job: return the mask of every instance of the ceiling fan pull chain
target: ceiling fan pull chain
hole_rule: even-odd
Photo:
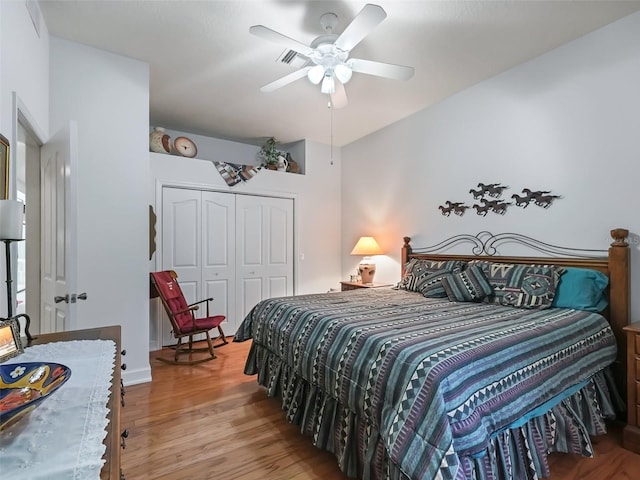
[[[333,108],[330,99],[328,103],[328,107],[330,110],[330,165],[334,165],[333,158]]]

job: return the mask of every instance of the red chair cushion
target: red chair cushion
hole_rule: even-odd
[[[199,318],[195,318],[196,325],[198,329],[204,329],[208,330],[213,328],[217,328],[225,319],[225,316],[221,315],[211,316],[213,317]]]
[[[179,312],[187,309],[188,305],[181,289],[178,283],[171,275],[169,271],[151,272],[154,279],[159,295],[163,298],[165,303],[172,314],[179,330],[178,334],[187,334],[194,331],[208,330],[217,327],[224,321],[226,317],[222,315],[218,315],[204,318],[195,318],[194,314],[190,311],[176,314],[175,312]]]
[[[188,305],[181,289],[178,283],[167,270],[161,272],[156,272],[150,273],[154,278],[159,295],[164,299],[167,307],[173,316],[180,332],[175,333],[187,333],[194,330],[193,313],[189,311],[177,313],[188,309]]]

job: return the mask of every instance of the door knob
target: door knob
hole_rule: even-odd
[[[79,300],[85,300],[87,299],[87,295],[86,293],[82,293],[80,294],[72,294],[70,297],[70,303],[76,303],[78,299]]]
[[[69,303],[69,294],[64,295],[66,296],[55,296],[54,298],[54,302],[57,303],[66,302],[64,303]]]

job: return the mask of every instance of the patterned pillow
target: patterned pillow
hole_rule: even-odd
[[[440,261],[417,259],[414,258],[405,264],[404,275],[401,281],[398,283],[397,288],[406,290],[420,292],[419,288],[424,280],[425,277],[437,271],[442,270],[452,271],[461,269],[465,266],[465,261],[455,260]]]
[[[564,268],[551,265],[533,265],[498,263],[486,261],[473,261],[469,264],[480,266],[494,290],[494,295],[487,300],[492,303],[528,309],[543,309],[550,308],[554,298],[561,274],[566,270]]]
[[[443,277],[451,275],[451,270],[442,269],[431,273],[421,278],[417,290],[428,298],[446,298],[447,294],[441,281]]]
[[[482,300],[493,293],[493,289],[481,267],[477,265],[473,265],[462,271],[444,276],[441,280],[442,285],[450,301],[467,302],[478,302]]]

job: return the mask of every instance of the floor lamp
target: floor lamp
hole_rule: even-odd
[[[7,320],[15,320],[20,330],[19,318],[25,318],[25,333],[28,340],[34,339],[29,332],[30,320],[29,316],[25,314],[21,314],[14,316],[13,307],[13,297],[11,263],[11,245],[16,242],[23,241],[22,235],[24,211],[24,206],[22,202],[15,200],[0,200],[0,241],[4,242],[5,246],[5,260],[7,295]]]

